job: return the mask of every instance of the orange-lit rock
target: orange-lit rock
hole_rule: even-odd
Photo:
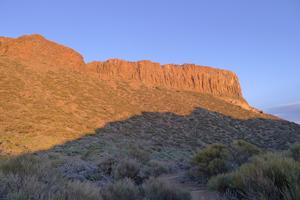
[[[225,70],[191,64],[176,65],[174,64],[162,65],[156,62],[146,61],[130,62],[117,59],[111,59],[104,62],[93,62],[85,64],[82,56],[77,52],[72,49],[48,40],[40,35],[35,34],[33,35],[26,35],[15,39],[4,37],[0,37],[0,56],[4,56],[36,69],[46,70],[67,69],[83,72],[90,75],[97,75],[101,80],[120,81],[129,82],[132,87],[143,85],[149,87],[161,87],[173,90],[190,91],[209,94],[219,97],[233,104],[238,105],[246,109],[252,109],[243,98],[238,78],[235,73]]]
[[[249,106],[243,98],[238,78],[235,73],[227,70],[216,69],[211,67],[199,66],[192,64],[175,65],[171,64],[165,65],[161,65],[158,63],[147,61],[129,62],[117,59],[113,59],[103,62],[94,62],[87,64],[87,71],[98,74],[99,78],[105,80],[120,80],[136,84],[141,84],[152,87],[162,87],[175,90],[193,91],[194,92],[205,93],[220,97],[227,101],[238,105],[248,109],[250,108]]]
[[[48,40],[40,35],[35,34],[33,35],[26,35],[15,39],[2,37],[4,38],[0,39],[1,44],[0,47],[0,56],[6,56],[15,59],[19,62],[23,64],[28,65],[42,69],[55,69],[62,68],[83,69],[85,64],[81,55],[72,49]]]

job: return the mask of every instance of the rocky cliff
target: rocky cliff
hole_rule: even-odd
[[[243,98],[238,78],[235,73],[225,70],[191,64],[176,65],[172,64],[162,65],[158,63],[147,61],[130,62],[117,59],[113,59],[102,62],[94,62],[85,64],[82,56],[74,50],[46,39],[40,35],[27,35],[15,39],[3,37],[0,38],[0,56],[4,56],[17,61],[28,66],[38,69],[54,70],[55,69],[70,69],[86,73],[91,75],[95,75],[103,80],[113,80],[129,82],[132,85],[143,85],[149,87],[161,87],[173,90],[186,91],[209,94],[223,99],[233,104],[238,105],[246,109],[251,109],[247,103]]]
[[[242,96],[238,78],[234,73],[230,71],[217,69],[190,64],[176,65],[171,64],[165,65],[161,65],[158,63],[147,61],[129,62],[116,59],[112,59],[104,62],[91,62],[87,67],[90,72],[98,73],[100,78],[105,79],[114,79],[141,83],[148,86],[163,87],[171,89],[180,90],[191,91],[203,93],[208,93],[217,96],[225,96],[240,99]]]

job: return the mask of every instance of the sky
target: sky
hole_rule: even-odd
[[[300,0],[294,0],[138,0],[23,0],[0,0],[0,36],[16,37],[26,34],[39,33],[49,39],[68,46],[81,53],[87,62],[94,60],[105,60],[111,58],[118,58],[128,60],[152,60],[163,64],[172,63],[180,64],[187,63],[192,63],[226,69],[234,71],[239,76],[244,96],[251,105],[260,109],[272,112],[288,105],[300,105]],[[298,116],[296,121],[300,122],[300,115],[299,110],[294,113]]]

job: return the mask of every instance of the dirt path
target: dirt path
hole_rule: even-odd
[[[184,173],[177,173],[179,174],[174,174],[162,176],[160,178],[170,184],[178,186],[178,187],[187,190],[185,191],[189,191],[192,197],[192,200],[217,200],[218,195],[217,194],[217,193],[209,191],[207,188],[202,186],[202,187],[192,182],[186,182],[188,181],[183,182],[182,179],[182,175],[183,177]]]

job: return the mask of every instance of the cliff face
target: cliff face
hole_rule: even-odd
[[[27,35],[14,39],[12,38],[0,37],[0,56],[4,56],[36,69],[46,70],[65,69],[70,69],[86,73],[86,74],[95,75],[103,80],[112,80],[129,82],[132,85],[143,85],[149,87],[161,87],[173,90],[188,91],[210,94],[221,98],[233,104],[238,105],[246,109],[251,109],[247,103],[243,98],[238,78],[233,72],[224,70],[190,64],[176,65],[171,64],[165,65],[149,61],[130,62],[116,59],[108,60],[104,62],[94,62],[85,64],[81,55],[72,49],[48,40],[39,35]]]
[[[225,96],[240,99],[242,96],[238,78],[234,73],[226,70],[215,69],[210,67],[197,66],[192,64],[176,65],[171,64],[165,65],[149,61],[129,62],[117,59],[114,59],[103,62],[91,62],[87,67],[89,72],[97,73],[101,79],[106,79],[110,80],[113,79],[141,83],[148,86],[161,87],[178,90],[192,91],[211,94],[217,96]]]

